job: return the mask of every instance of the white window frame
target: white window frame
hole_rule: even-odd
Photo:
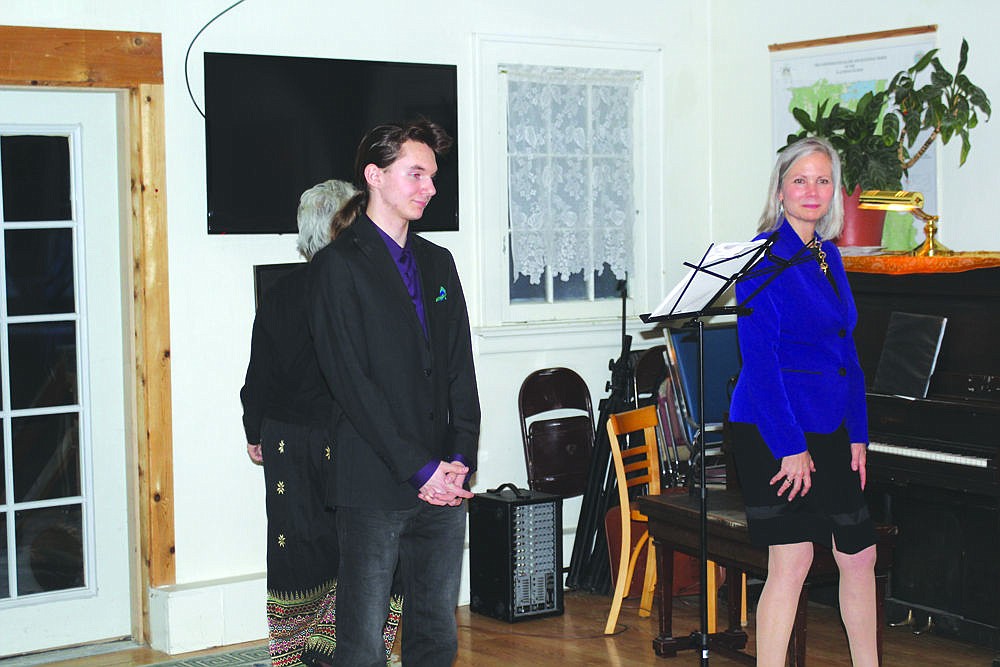
[[[609,43],[478,34],[474,36],[477,79],[477,114],[482,157],[477,164],[482,271],[479,278],[482,301],[483,324],[488,327],[560,322],[592,322],[598,320],[618,320],[621,316],[621,302],[617,299],[547,303],[511,303],[509,296],[509,263],[506,122],[506,82],[500,72],[502,65],[514,64],[536,66],[625,70],[641,72],[642,82],[635,96],[634,119],[635,201],[636,211],[633,243],[635,248],[634,271],[629,275],[626,311],[628,316],[638,316],[637,304],[645,304],[655,297],[663,275],[661,190],[663,169],[663,123],[662,48],[651,45]]]

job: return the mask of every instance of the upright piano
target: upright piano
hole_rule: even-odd
[[[868,501],[877,520],[894,523],[899,531],[886,606],[887,618],[1000,650],[1000,472],[1000,270],[999,266],[954,273],[910,274],[848,273],[860,317],[854,338],[868,383],[870,446],[868,457]],[[948,317],[944,335],[926,399],[877,394],[871,389],[891,313],[895,311]]]

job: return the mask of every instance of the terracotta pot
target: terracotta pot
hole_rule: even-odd
[[[839,246],[881,246],[885,212],[880,210],[866,210],[858,208],[861,189],[857,185],[854,192],[849,195],[844,191],[844,226],[841,234],[834,242]]]

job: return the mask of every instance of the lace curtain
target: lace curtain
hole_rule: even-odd
[[[538,285],[546,268],[565,281],[574,273],[584,271],[585,277],[602,271],[606,262],[618,278],[632,270],[634,206],[633,115],[634,93],[641,80],[640,72],[575,68],[548,68],[504,65],[500,68],[507,78],[507,135],[510,232],[514,279],[519,272]]]

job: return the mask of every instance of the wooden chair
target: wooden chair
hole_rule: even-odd
[[[605,629],[605,634],[614,634],[622,603],[629,591],[637,562],[643,547],[648,543],[645,577],[638,614],[643,617],[650,616],[656,580],[655,550],[647,529],[632,548],[632,523],[648,523],[648,518],[638,510],[633,496],[660,494],[661,489],[657,435],[659,424],[656,404],[613,415],[606,422],[617,483],[621,516],[621,551],[615,589],[613,593],[612,603]],[[716,624],[716,563],[709,561],[707,569],[709,594],[707,598],[709,632],[714,632]],[[629,442],[628,435],[642,432],[642,442]],[[625,440],[624,448],[619,439]]]
[[[606,423],[616,475],[621,516],[621,551],[617,578],[610,611],[605,629],[605,634],[614,634],[622,603],[628,592],[635,569],[636,563],[644,545],[648,542],[646,567],[639,612],[640,616],[650,616],[656,575],[655,552],[646,530],[633,548],[631,531],[633,521],[647,523],[647,517],[639,512],[629,491],[643,487],[637,493],[659,494],[660,490],[659,458],[656,434],[658,423],[656,406],[651,405],[635,410],[611,415]],[[619,441],[619,436],[642,432],[643,443],[631,444],[626,437],[624,448]]]

